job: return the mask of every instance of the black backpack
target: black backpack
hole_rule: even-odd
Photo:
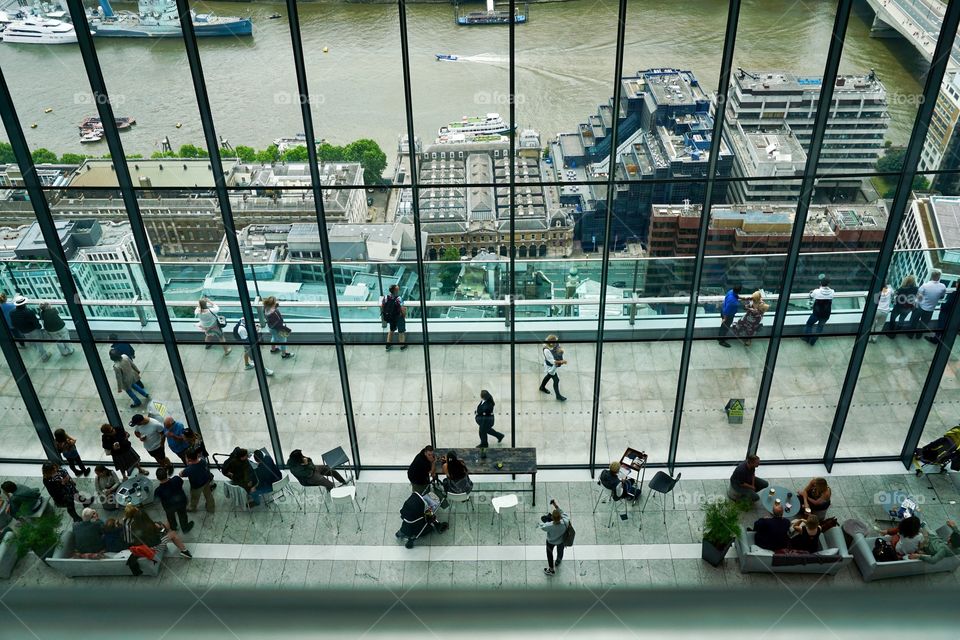
[[[241,337],[239,331],[241,326],[245,326],[245,322],[243,318],[241,318],[235,324],[232,330],[232,333],[235,339],[239,342],[243,342],[245,339]]]
[[[388,295],[384,300],[382,311],[383,321],[391,322],[397,319],[400,315],[400,300],[398,296]]]
[[[898,557],[895,550],[886,539],[882,537],[878,537],[875,541],[873,552],[873,556],[877,562],[886,562],[897,561]]]

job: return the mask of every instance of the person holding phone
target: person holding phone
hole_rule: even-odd
[[[562,562],[564,551],[564,538],[570,522],[569,515],[561,510],[554,499],[549,502],[554,509],[549,515],[543,516],[539,528],[546,532],[546,552],[548,567],[544,568],[544,573],[549,576],[555,575],[556,569]],[[556,560],[554,560],[554,549],[556,549]]]

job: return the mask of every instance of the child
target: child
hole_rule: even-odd
[[[76,447],[76,440],[65,433],[64,429],[61,428],[54,431],[54,438],[56,449],[63,457],[67,462],[71,470],[77,476],[86,476],[90,474],[90,469],[85,466]]]
[[[102,534],[106,552],[111,553],[116,553],[122,551],[128,547],[123,537],[123,528],[119,521],[114,518],[110,518],[105,523]]]

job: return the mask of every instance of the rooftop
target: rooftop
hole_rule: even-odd
[[[202,187],[213,188],[215,184],[209,159],[195,159],[166,158],[162,159],[136,159],[127,161],[128,170],[135,185],[140,186],[167,187]],[[92,187],[119,188],[113,163],[111,159],[87,159],[76,171],[70,180],[69,187]],[[234,159],[222,159],[225,174],[229,175],[237,163]]]
[[[743,90],[758,93],[806,93],[810,92],[819,93],[822,85],[822,76],[806,76],[780,71],[747,71],[739,68],[734,75],[735,81]],[[883,83],[871,72],[866,74],[852,75],[839,75],[834,90],[834,94],[847,92],[868,93],[881,93],[885,91]]]
[[[808,212],[804,236],[833,236],[843,230],[882,230],[886,228],[888,214],[883,201],[873,204],[849,205],[811,205]],[[789,203],[779,204],[771,203],[761,207],[754,205],[714,205],[710,211],[712,227],[736,227],[744,233],[761,233],[767,235],[774,233],[790,234],[798,206]],[[699,219],[702,207],[698,204],[657,204],[652,206],[652,216],[679,216]]]
[[[653,97],[657,105],[687,105],[705,101],[709,99],[692,72],[675,69],[649,69],[638,73],[644,78],[647,89]]]

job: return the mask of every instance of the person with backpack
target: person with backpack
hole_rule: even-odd
[[[835,295],[835,291],[830,286],[830,279],[821,273],[820,280],[820,287],[810,292],[810,297],[813,302],[811,314],[807,320],[803,331],[804,335],[804,339],[809,345],[814,346],[818,340],[818,336],[813,334],[813,325],[817,324],[816,333],[821,334],[825,325],[831,314],[832,304]]]
[[[195,311],[195,315],[198,319],[198,327],[205,335],[204,341],[208,350],[212,347],[212,342],[220,342],[223,349],[224,356],[228,355],[232,350],[226,343],[223,333],[223,326],[226,324],[221,325],[221,318],[218,314],[219,308],[207,298],[203,297],[198,301],[198,305]]]
[[[542,521],[538,526],[542,530],[546,532],[546,552],[548,567],[544,568],[544,573],[549,576],[553,576],[563,559],[565,538],[570,522],[570,518],[568,514],[562,511],[555,501],[551,499],[550,504],[554,508],[549,516],[543,516]],[[556,549],[556,561],[554,561],[554,549]]]
[[[402,299],[399,295],[399,286],[395,284],[390,286],[388,295],[383,298],[381,304],[381,320],[386,323],[389,327],[386,338],[385,350],[390,351],[392,347],[392,339],[395,332],[397,333],[401,352],[407,348],[405,342],[405,324],[406,310]]]
[[[245,325],[245,320],[242,316],[233,327],[233,335],[236,340],[244,345],[243,361],[245,370],[252,370],[255,366],[252,361],[252,352],[253,348],[248,341],[249,335]],[[274,371],[264,366],[265,375],[272,376]]]
[[[286,351],[286,344],[288,337],[292,331],[285,323],[279,309],[279,302],[275,296],[270,296],[263,300],[263,305],[267,322],[267,326],[271,336],[271,342],[275,345],[270,348],[270,353],[280,353],[282,359],[294,358],[294,354]]]

